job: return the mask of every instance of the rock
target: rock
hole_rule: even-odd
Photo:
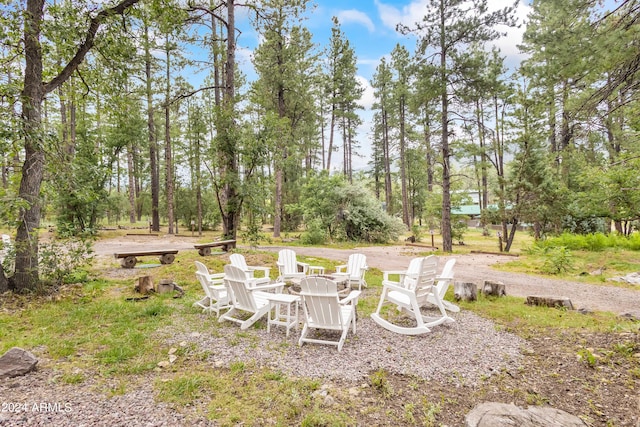
[[[531,406],[527,409],[521,408],[513,404],[509,404],[493,402],[486,402],[478,405],[468,413],[465,419],[465,427],[505,427],[509,426],[528,427],[586,427],[585,423],[577,417],[564,411],[554,408],[546,406]]]
[[[627,320],[638,321],[640,321],[640,311],[634,311],[630,312],[626,312],[621,314],[620,317]]]
[[[7,351],[4,355],[0,357],[0,379],[4,379],[24,375],[34,370],[39,360],[30,352],[17,347],[13,347]]]
[[[626,275],[627,276],[617,277],[611,278],[611,280],[628,283],[629,284],[636,285],[640,285],[640,273],[636,272],[635,273],[631,273]]]

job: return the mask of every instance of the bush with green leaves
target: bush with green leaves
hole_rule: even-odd
[[[601,251],[611,248],[616,248],[632,250],[640,250],[640,232],[635,232],[627,237],[616,233],[611,233],[607,234],[601,233],[582,234],[562,233],[561,235],[536,242],[536,246],[541,248],[564,247],[572,250]]]
[[[47,287],[56,287],[66,283],[80,279],[85,275],[81,268],[89,265],[93,260],[92,240],[82,237],[73,237],[71,238],[53,240],[41,243],[39,249],[39,273],[42,280],[42,290]]]
[[[302,210],[307,230],[302,239],[317,241],[325,237],[330,240],[340,240],[359,241],[371,243],[384,243],[396,239],[404,230],[404,226],[400,220],[389,215],[383,210],[382,205],[365,186],[358,182],[350,183],[341,175],[330,176],[324,172],[311,177],[306,183],[299,204],[287,207],[293,211]]]
[[[556,247],[535,245],[530,251],[530,253],[541,258],[544,261],[541,267],[541,271],[547,274],[552,274],[554,275],[564,273],[572,270],[574,265],[572,253],[567,247],[561,246]]]

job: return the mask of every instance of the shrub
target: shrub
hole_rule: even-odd
[[[380,202],[360,183],[349,183],[340,175],[330,176],[324,172],[310,178],[306,184],[299,204],[287,206],[287,211],[295,212],[302,211],[307,228],[304,239],[321,243],[327,239],[341,239],[374,243],[382,243],[396,239],[404,231],[404,227],[399,219],[390,216],[384,211]]]
[[[92,241],[82,237],[75,237],[71,238],[54,240],[41,244],[39,250],[39,273],[45,287],[49,286],[56,287],[68,282],[71,277],[75,279],[85,277],[80,271],[82,267],[91,263],[93,259]]]

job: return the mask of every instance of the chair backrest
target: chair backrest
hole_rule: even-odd
[[[247,271],[248,270],[248,266],[245,257],[241,254],[235,253],[231,255],[230,254],[229,260],[230,258],[231,265],[235,266],[243,270],[243,271]]]
[[[456,262],[456,258],[450,258],[445,264],[442,271],[439,275],[442,279],[438,281],[436,286],[439,294],[442,299],[445,294],[449,284],[453,283],[453,268]]]
[[[199,271],[198,270],[195,274],[203,289],[205,293],[205,296],[212,298],[213,296],[210,288],[209,287],[209,283],[207,275]]]
[[[405,273],[404,278],[401,283],[402,286],[406,288],[411,290],[415,289],[417,279],[420,274],[422,267],[423,257],[412,258],[407,269]]]
[[[195,261],[195,264],[198,272],[205,275],[209,275],[210,274],[208,268],[203,263],[199,261]]]
[[[435,255],[431,255],[421,259],[419,272],[417,277],[416,277],[414,290],[418,303],[424,303],[431,292],[434,285],[435,279],[437,277],[438,259]]]
[[[257,307],[255,299],[252,293],[249,289],[249,284],[245,272],[236,266],[230,264],[224,265],[224,282],[231,296],[230,300],[234,308],[254,313],[257,311]]]
[[[300,294],[303,304],[303,310],[307,321],[315,327],[339,330],[343,328],[342,316],[336,282],[322,277],[306,277],[301,280],[300,286],[301,288]]]
[[[280,270],[281,274],[289,274],[298,272],[297,259],[296,254],[293,250],[289,249],[283,249],[279,251],[278,260],[278,266]]]
[[[352,277],[359,277],[362,275],[362,271],[366,266],[366,255],[359,253],[354,253],[349,256],[347,264],[347,273]]]

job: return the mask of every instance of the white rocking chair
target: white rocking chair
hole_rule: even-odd
[[[270,274],[270,267],[254,266],[248,266],[245,257],[241,254],[235,253],[229,256],[231,264],[242,269],[245,273],[247,277],[251,282],[254,286],[257,285],[270,283],[271,280],[269,276]],[[254,274],[255,271],[261,271],[265,274],[261,277],[255,277]]]
[[[283,283],[278,283],[254,286],[243,270],[235,266],[229,264],[224,266],[224,282],[228,292],[230,301],[231,309],[219,317],[219,323],[228,320],[239,324],[242,330],[247,329],[270,311],[270,304],[268,297],[272,295],[265,291],[274,290],[279,293],[282,291]],[[253,314],[247,319],[240,316],[243,312]]]
[[[451,312],[459,312],[460,308],[451,302],[444,299],[446,293],[449,287],[453,282],[453,268],[456,262],[456,258],[451,258],[446,263],[439,277],[437,277],[436,291],[434,293],[427,296],[427,301],[433,305],[437,306],[437,302],[433,294],[437,294],[445,309]]]
[[[224,273],[217,273],[211,274],[206,266],[202,263],[198,261],[195,261],[197,269],[195,274],[203,289],[205,294],[203,298],[193,304],[195,306],[201,307],[204,311],[215,312],[218,317],[221,309],[229,308],[228,302],[229,302],[226,288],[223,283]]]
[[[353,333],[356,334],[356,304],[361,291],[352,291],[344,299],[340,300],[338,295],[336,282],[320,277],[306,277],[301,280],[301,290],[300,295],[302,299],[304,323],[298,345],[302,346],[304,342],[335,345],[339,352],[342,348],[350,326],[352,325]],[[313,329],[336,331],[341,333],[337,341],[308,337]]]
[[[366,258],[365,254],[355,253],[349,256],[348,261],[346,265],[340,265],[336,266],[336,271],[332,276],[339,277],[346,277],[349,286],[357,283],[358,290],[362,290],[362,287],[368,287],[365,278],[365,273],[368,269],[366,262]]]
[[[430,332],[431,327],[455,321],[446,312],[439,295],[436,291],[435,283],[437,270],[438,260],[434,255],[423,258],[416,258],[410,263],[411,268],[402,274],[398,282],[389,280],[388,275],[395,272],[384,272],[383,289],[377,309],[371,316],[376,323],[390,331],[406,335],[416,335]],[[385,303],[391,303],[396,305],[398,309],[405,312],[415,319],[417,326],[409,327],[397,325],[382,317],[381,310]],[[420,307],[426,304],[430,294],[441,315],[436,317],[426,316],[421,313]]]

